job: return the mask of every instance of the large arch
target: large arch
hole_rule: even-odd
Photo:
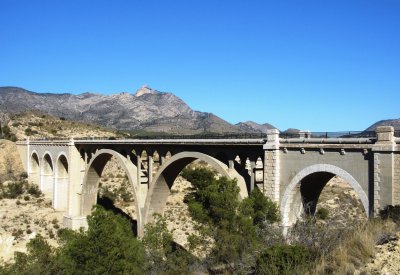
[[[54,163],[50,153],[46,152],[43,156],[43,158],[41,162],[41,173],[40,188],[43,193],[51,198],[52,198],[53,191],[54,175]]]
[[[129,182],[132,188],[132,192],[134,197],[137,216],[137,232],[138,236],[142,236],[142,231],[143,225],[142,221],[141,208],[144,203],[144,199],[139,193],[136,176],[137,170],[136,166],[132,164],[132,162],[118,152],[108,149],[102,149],[97,151],[90,161],[84,175],[82,189],[80,213],[81,216],[86,216],[90,214],[93,206],[97,203],[97,198],[99,183],[103,170],[108,161],[113,157],[116,159],[121,166],[128,177]]]
[[[29,171],[29,175],[28,175],[31,181],[39,186],[40,186],[40,163],[38,155],[39,154],[35,151],[33,151],[30,158]]]
[[[155,176],[152,182],[146,199],[144,221],[146,223],[152,220],[153,213],[159,213],[163,214],[165,206],[173,184],[176,178],[183,169],[190,163],[196,160],[201,160],[208,163],[210,165],[219,173],[223,176],[225,176],[230,179],[237,179],[237,183],[240,189],[240,197],[244,198],[248,196],[245,180],[233,169],[229,169],[227,165],[216,159],[208,155],[197,152],[182,152],[172,156],[162,165]]]
[[[301,206],[303,202],[300,189],[302,180],[306,179],[307,177],[311,177],[317,173],[321,173],[323,180],[327,182],[331,178],[336,175],[340,177],[348,183],[354,190],[360,199],[367,215],[369,215],[369,204],[367,195],[359,183],[355,180],[353,176],[343,169],[333,165],[327,164],[316,164],[305,168],[298,173],[291,181],[285,191],[280,205],[282,220],[282,225],[286,227],[294,224],[302,211],[302,207],[295,207],[297,206]],[[321,189],[316,191],[321,191],[325,184],[324,184]]]
[[[63,152],[57,158],[55,168],[54,192],[53,195],[53,205],[54,209],[63,211],[67,209],[68,199],[68,191],[69,171],[69,167],[67,158]]]

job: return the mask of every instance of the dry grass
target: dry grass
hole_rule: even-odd
[[[315,266],[314,274],[353,274],[359,268],[365,265],[375,254],[377,241],[385,234],[395,234],[397,229],[395,224],[390,221],[383,221],[379,219],[371,220],[357,227],[345,236],[341,241],[329,254],[322,256]]]

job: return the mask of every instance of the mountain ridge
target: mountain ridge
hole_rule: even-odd
[[[172,93],[155,90],[147,86],[143,86],[134,93],[124,92],[109,95],[105,95],[88,92],[75,95],[70,93],[57,94],[49,93],[37,93],[22,88],[9,86],[0,88],[0,110],[11,113],[15,113],[34,110],[69,119],[87,122],[93,122],[103,126],[123,130],[139,130],[185,134],[193,134],[205,132],[226,133],[255,132],[261,132],[260,129],[250,127],[245,131],[241,128],[228,122],[221,118],[211,113],[196,111],[192,109],[181,99]]]

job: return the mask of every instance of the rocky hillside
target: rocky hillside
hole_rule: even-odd
[[[116,130],[109,129],[96,125],[75,121],[73,121],[37,112],[27,112],[16,114],[6,115],[0,112],[0,121],[3,127],[8,126],[12,135],[16,137],[16,140],[22,140],[28,137],[34,138],[63,138],[67,137],[71,138],[92,137],[99,137],[108,138],[125,137],[126,135]]]
[[[251,121],[247,121],[245,122],[241,122],[236,124],[236,126],[244,132],[259,132],[266,133],[267,130],[272,129],[276,129],[276,127],[272,125],[267,123],[263,124],[259,124],[255,122]]]
[[[373,131],[379,126],[393,126],[395,130],[400,130],[400,118],[398,119],[392,119],[382,120],[375,123],[366,129],[366,131]]]
[[[37,93],[14,87],[0,87],[0,111],[8,113],[17,113],[26,111],[37,110],[55,116],[72,120],[94,123],[107,127],[123,130],[136,130],[188,134],[207,132],[241,132],[240,128],[235,126],[212,114],[192,110],[186,103],[172,93],[160,92],[144,86],[134,94],[126,92],[107,96],[98,94],[86,93],[77,95],[69,94],[59,94]]]

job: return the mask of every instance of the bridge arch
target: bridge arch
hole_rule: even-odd
[[[295,176],[285,190],[280,206],[283,226],[290,226],[294,224],[299,216],[302,209],[303,199],[301,193],[301,186],[302,180],[317,174],[323,175],[325,182],[322,186],[320,192],[327,182],[336,175],[346,181],[353,189],[359,197],[367,215],[369,214],[369,204],[368,197],[361,186],[353,176],[346,171],[334,165],[326,164],[316,164],[305,168],[295,175]],[[318,201],[319,192],[316,196]]]
[[[29,172],[29,176],[32,181],[39,186],[40,186],[40,167],[39,154],[38,154],[35,149],[31,154],[30,159]]]
[[[150,186],[146,200],[145,206],[144,219],[145,223],[152,221],[152,217],[154,213],[163,213],[166,205],[167,199],[171,191],[172,186],[176,178],[179,174],[187,165],[196,160],[201,160],[207,163],[223,176],[225,176],[230,179],[237,179],[237,183],[240,189],[240,197],[244,198],[248,196],[245,180],[233,169],[228,169],[228,166],[216,159],[208,155],[197,152],[182,152],[174,155],[165,162],[160,168],[154,178]]]
[[[100,149],[94,154],[89,163],[84,175],[83,182],[81,200],[80,215],[85,217],[91,213],[93,207],[97,202],[99,183],[104,167],[113,156],[121,166],[127,176],[132,189],[133,196],[135,201],[135,206],[137,214],[137,233],[140,237],[142,233],[142,220],[140,208],[139,206],[144,204],[139,201],[140,198],[137,193],[137,182],[136,178],[137,170],[136,166],[130,161],[119,153],[113,150],[107,149]]]
[[[65,153],[60,153],[57,157],[56,161],[55,170],[54,186],[53,201],[53,207],[57,210],[66,210],[68,202],[68,193],[69,171],[69,165],[68,160]]]
[[[53,159],[50,153],[51,152],[46,151],[43,156],[41,163],[41,171],[40,178],[41,176],[40,184],[40,188],[43,193],[48,196],[52,197],[53,192],[54,174],[54,164]]]

